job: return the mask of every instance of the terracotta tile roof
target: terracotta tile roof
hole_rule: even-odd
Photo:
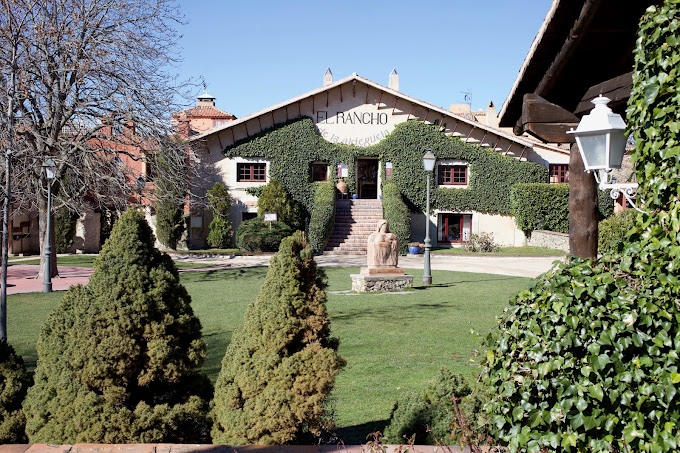
[[[174,115],[178,116],[183,114],[189,117],[194,117],[222,119],[236,119],[235,115],[231,113],[223,111],[215,107],[211,106],[197,106],[184,110]]]

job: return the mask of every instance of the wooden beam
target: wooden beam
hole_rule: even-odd
[[[577,115],[587,114],[594,106],[590,101],[601,94],[612,100],[607,107],[614,108],[620,106],[625,106],[630,96],[632,85],[632,79],[633,73],[632,71],[593,86],[588,90],[579,103],[574,112]]]
[[[598,202],[596,181],[592,173],[586,173],[577,145],[573,144],[570,151],[569,177],[569,253],[582,258],[596,258],[598,245]]]
[[[569,130],[578,126],[579,120],[574,114],[555,104],[549,102],[537,94],[529,93],[523,96],[522,114],[517,124],[514,129],[515,134],[520,135],[525,132],[545,142],[552,143],[573,143],[574,139],[573,135],[565,133]]]

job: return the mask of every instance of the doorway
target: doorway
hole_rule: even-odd
[[[455,243],[468,242],[470,239],[472,215],[466,214],[459,214],[443,213],[438,215],[438,233],[437,241],[440,243]]]
[[[378,184],[379,162],[378,158],[357,158],[357,194],[359,199],[376,199],[378,196]]]

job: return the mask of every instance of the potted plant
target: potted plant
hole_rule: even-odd
[[[408,244],[408,250],[410,254],[415,255],[420,253],[421,249],[421,244],[416,242],[412,242]]]

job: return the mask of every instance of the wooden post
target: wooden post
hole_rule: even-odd
[[[593,175],[584,171],[584,166],[577,145],[573,144],[570,150],[569,177],[569,244],[570,254],[582,258],[596,258],[598,243],[598,202],[596,181]]]

